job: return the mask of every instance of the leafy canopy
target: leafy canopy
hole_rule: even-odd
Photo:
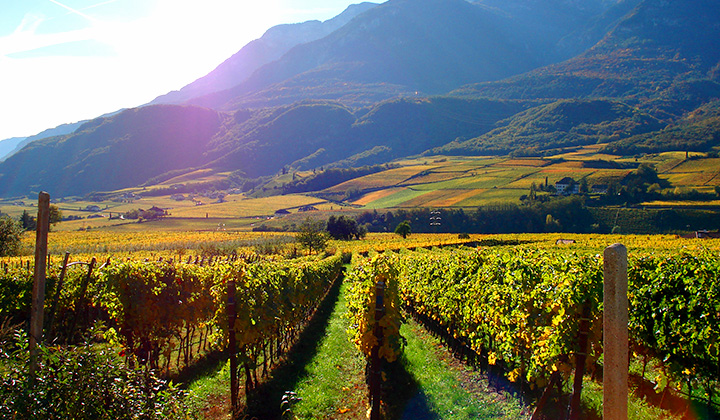
[[[20,247],[22,230],[18,224],[9,217],[5,216],[0,218],[0,256],[8,256],[15,255],[18,251]]]

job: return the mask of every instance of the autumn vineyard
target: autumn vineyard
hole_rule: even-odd
[[[504,246],[498,239],[495,246],[459,245],[379,252],[321,254],[289,259],[279,255],[237,254],[209,257],[164,258],[133,260],[130,256],[73,263],[61,256],[48,258],[44,354],[37,376],[47,382],[82,375],[64,371],[60,357],[98,357],[98,352],[108,353],[137,375],[138,394],[153,382],[157,397],[143,397],[135,413],[148,414],[146,403],[156,408],[148,418],[193,416],[180,388],[162,379],[175,377],[215,353],[226,354],[232,341],[236,380],[233,393],[240,396],[234,408],[239,417],[246,408],[245,402],[285,359],[293,358],[292,347],[332,287],[342,280],[346,283],[350,325],[347,337],[370,363],[382,363],[368,372],[383,370],[382,364],[400,363],[405,345],[400,325],[412,318],[441,340],[452,353],[469,366],[497,373],[529,400],[531,408],[546,403],[547,393],[567,393],[580,359],[589,380],[601,382],[603,351],[602,332],[603,272],[601,256],[582,250],[554,250],[528,246]],[[692,395],[712,408],[720,379],[720,312],[720,257],[717,250],[700,248],[632,255],[629,262],[629,332],[633,363],[641,370],[633,374],[666,401]],[[2,393],[2,418],[50,418],[60,408],[104,415],[110,395],[103,402],[59,401],[49,397],[28,398],[29,381],[22,329],[10,333],[29,318],[33,280],[31,263],[16,258],[0,261],[0,306],[3,318]],[[233,340],[229,340],[228,283],[235,286]],[[578,342],[583,317],[587,321],[585,350]],[[117,404],[133,392],[108,391]],[[381,387],[365,401],[382,400],[388,389]]]

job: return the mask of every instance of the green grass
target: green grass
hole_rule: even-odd
[[[346,331],[350,328],[345,294],[347,285],[343,284],[337,301],[328,322],[325,333],[318,345],[317,352],[310,362],[302,368],[301,377],[294,390],[302,400],[294,406],[293,412],[300,419],[355,418],[364,418],[366,403],[366,388],[364,377],[365,359],[349,340]]]
[[[445,350],[439,350],[440,343],[411,319],[401,327],[401,334],[408,340],[402,358],[402,364],[416,386],[414,394],[402,410],[402,418],[445,419],[516,419],[528,418],[527,414],[523,414],[521,405],[516,399],[508,395],[485,389],[481,392],[471,392],[465,388],[466,383],[462,379],[463,373],[445,359],[449,357]],[[478,372],[465,372],[464,375],[475,378],[473,382],[477,381]]]
[[[366,205],[365,208],[370,209],[375,209],[390,208],[399,206],[405,202],[427,193],[429,191],[418,191],[411,189],[403,189],[398,192],[371,202]]]
[[[668,420],[679,419],[679,417],[674,416],[667,411],[650,405],[644,401],[637,398],[633,395],[631,390],[631,394],[628,400],[628,420],[651,420],[664,419]],[[597,413],[601,417],[603,409],[603,391],[601,383],[590,381],[586,378],[583,384],[583,390],[581,398],[582,404],[587,410],[591,410]]]
[[[230,399],[229,394],[230,374],[229,361],[224,363],[220,363],[213,369],[208,371],[194,379],[188,386],[188,390],[190,393],[191,405],[199,419],[211,419],[215,420],[220,419],[230,419]]]

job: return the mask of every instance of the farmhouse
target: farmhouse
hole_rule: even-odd
[[[711,232],[707,230],[701,230],[690,234],[684,235],[681,237],[692,239],[692,238],[699,239],[711,239],[720,238],[720,231],[716,232]]]
[[[555,187],[558,194],[566,195],[575,194],[579,194],[579,185],[572,177],[566,177],[555,183]]]

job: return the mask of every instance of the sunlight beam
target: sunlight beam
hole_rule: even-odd
[[[59,1],[55,0],[48,0],[52,3],[64,8],[72,13],[73,13],[86,19],[94,23],[98,21],[98,20],[78,10],[61,3]]]

